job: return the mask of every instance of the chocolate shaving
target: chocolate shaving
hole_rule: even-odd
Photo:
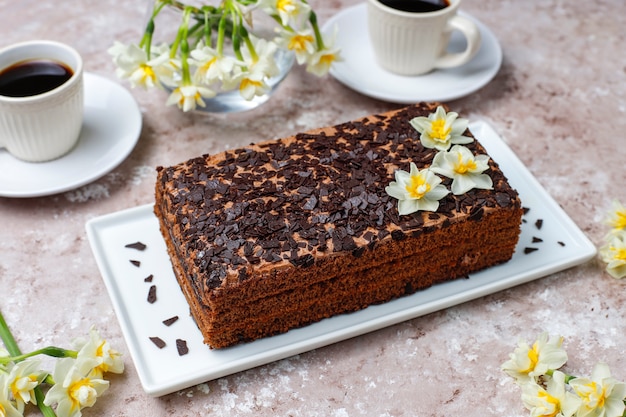
[[[178,320],[179,318],[178,316],[174,316],[170,318],[163,321],[162,323],[167,326],[170,326]]]
[[[147,301],[152,304],[157,301],[156,289],[156,285],[152,285],[149,290],[148,292]]]
[[[145,278],[144,277],[144,282],[152,282],[153,280],[153,276],[152,274],[150,275]]]
[[[141,251],[145,250],[147,247],[146,245],[138,241],[138,242],[133,243],[125,245],[126,248],[135,249]]]
[[[566,246],[564,242],[560,241],[556,242],[561,246],[563,247]]]
[[[539,230],[541,229],[543,224],[543,220],[542,219],[538,219],[535,223],[535,225]]]
[[[533,237],[532,239],[532,243],[536,243],[543,242],[543,239],[537,237]]]
[[[176,339],[176,345],[179,356],[181,356],[186,355],[189,351],[186,341],[182,339]]]
[[[164,348],[166,345],[165,341],[158,337],[149,337],[150,340],[160,349]]]
[[[129,260],[130,263],[137,267],[140,267],[141,263],[140,261],[136,260]]]
[[[524,254],[529,254],[538,250],[538,248],[529,247],[525,247],[527,248],[524,248]]]

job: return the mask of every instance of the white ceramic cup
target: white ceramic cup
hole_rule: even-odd
[[[59,86],[44,93],[22,97],[13,97],[0,94],[0,148],[4,148],[12,155],[19,159],[31,162],[41,162],[56,159],[68,153],[77,143],[82,125],[84,104],[83,91],[83,65],[82,58],[76,50],[67,45],[52,41],[39,40],[15,44],[0,50],[0,73],[18,62],[37,60],[51,60],[64,64],[72,70],[73,74],[68,80]]]
[[[424,74],[436,69],[457,67],[466,63],[478,52],[481,40],[479,29],[471,20],[456,14],[461,0],[450,0],[448,6],[440,10],[431,12],[408,12],[395,9],[382,4],[379,0],[368,0],[368,23],[369,35],[378,64],[386,70],[398,74],[411,76]],[[450,35],[455,30],[461,31],[468,43],[464,52],[454,53],[447,52]]]

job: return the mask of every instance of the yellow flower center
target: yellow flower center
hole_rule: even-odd
[[[212,59],[208,61],[202,66],[202,70],[205,72],[207,72],[212,65],[217,61],[217,57],[213,57]]]
[[[248,78],[244,78],[246,79],[243,79],[240,85],[240,90],[243,90],[251,86],[255,88],[263,86],[261,81],[255,81]]]
[[[475,170],[477,167],[476,163],[473,158],[469,158],[468,160],[463,160],[461,153],[458,153],[458,159],[457,163],[454,168],[454,171],[459,174],[465,174],[469,171]]]
[[[289,7],[292,6],[293,6],[293,0],[278,0],[276,4],[277,10],[284,11],[288,11]]]
[[[539,357],[538,346],[536,342],[533,346],[533,348],[529,350],[527,355],[530,362],[529,367],[521,372],[524,373],[529,373],[534,370],[536,366],[539,361]]]
[[[616,217],[616,218],[613,223],[613,226],[618,229],[626,229],[626,212],[622,211],[618,211],[615,213]]]
[[[546,407],[545,414],[541,414],[542,417],[554,417],[559,414],[561,410],[560,403],[559,399],[555,397],[544,391],[540,391],[537,396],[542,399],[548,403],[552,407]]]
[[[445,119],[439,119],[431,122],[431,130],[430,135],[432,139],[437,140],[444,142],[446,141],[451,131],[451,127],[446,128],[446,123]]]
[[[296,51],[305,51],[307,43],[312,43],[314,39],[312,35],[294,35],[290,40],[288,44],[288,49]]]
[[[88,378],[84,378],[70,385],[68,389],[68,393],[72,403],[72,409],[76,408],[80,409],[86,406],[92,406],[96,400],[97,394],[90,379]]]
[[[141,65],[141,66],[143,74],[142,81],[144,84],[147,78],[151,80],[154,81],[156,80],[156,75],[153,69],[150,65],[144,64]]]
[[[430,184],[426,182],[425,178],[421,174],[416,176],[411,176],[408,183],[405,187],[406,191],[408,192],[411,198],[415,199],[419,199],[423,198],[425,194],[429,192],[431,188]]]
[[[327,67],[329,67],[336,59],[336,55],[334,54],[326,54],[321,56],[319,62]]]
[[[620,248],[613,247],[609,248],[614,252],[614,259],[616,260],[625,261],[626,263],[626,248]]]

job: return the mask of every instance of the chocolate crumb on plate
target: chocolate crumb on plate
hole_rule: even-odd
[[[152,282],[153,280],[153,276],[151,273],[148,277],[144,278],[144,282]]]
[[[160,349],[164,348],[166,345],[166,344],[161,338],[157,337],[149,337],[150,340]]]
[[[126,248],[135,249],[141,251],[145,250],[147,247],[146,245],[141,242],[137,242],[125,245]]]
[[[186,355],[189,351],[188,347],[187,346],[187,342],[184,340],[180,339],[176,339],[176,344],[178,352],[180,356]]]
[[[543,239],[537,237],[533,237],[532,239],[532,243],[536,243],[543,242]]]
[[[561,241],[556,242],[561,246],[564,247],[565,245],[565,243]]]
[[[527,248],[524,248],[524,254],[529,254],[533,252],[538,250],[538,248],[529,247],[525,247]]]
[[[174,316],[170,318],[163,321],[162,323],[166,325],[166,326],[170,326],[178,320],[179,318],[178,316]]]
[[[542,227],[543,221],[542,219],[539,219],[535,222],[535,226],[538,228],[536,229],[541,229]]]
[[[139,267],[141,263],[140,261],[136,260],[130,260],[130,263],[137,267]]]
[[[157,298],[156,291],[156,285],[152,285],[149,290],[148,294],[147,301],[152,304],[152,303],[156,302]]]

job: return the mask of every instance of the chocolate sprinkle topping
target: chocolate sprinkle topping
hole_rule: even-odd
[[[538,250],[538,248],[529,247],[525,247],[527,248],[524,248],[524,254],[529,254]]]
[[[141,263],[140,261],[136,260],[129,260],[130,263],[137,267],[140,267]]]
[[[125,245],[126,249],[127,248],[135,249],[141,251],[145,250],[147,246],[139,241],[137,242]]]
[[[538,219],[535,223],[535,225],[539,230],[541,229],[543,224],[543,220],[542,219]]]
[[[166,325],[166,326],[170,326],[178,320],[179,318],[178,316],[174,316],[170,318],[163,321],[162,323]]]
[[[164,348],[166,345],[166,344],[161,338],[157,337],[149,337],[150,340],[160,349]]]
[[[437,213],[420,212],[407,216],[399,216],[396,200],[385,193],[385,188],[393,178],[393,169],[409,170],[409,163],[413,162],[421,169],[430,166],[436,151],[424,148],[419,140],[419,134],[408,122],[416,116],[427,116],[434,109],[422,103],[401,110],[391,117],[381,115],[341,124],[322,134],[297,134],[295,140],[278,140],[225,153],[215,161],[208,154],[170,168],[158,167],[161,184],[170,189],[166,197],[169,208],[176,217],[175,223],[181,227],[181,252],[194,262],[199,272],[194,283],[199,292],[220,287],[228,276],[242,281],[248,278],[248,267],[264,262],[273,263],[288,262],[299,268],[308,268],[316,263],[315,252],[348,252],[357,257],[362,256],[365,246],[371,249],[385,239],[401,240],[454,224],[458,214],[479,222],[491,207],[515,208],[520,205],[516,191],[510,188],[494,160],[489,160],[490,168],[484,172],[493,179],[494,190],[474,189],[463,195],[449,194],[441,200]],[[485,154],[486,150],[476,140],[465,146],[475,154]],[[443,184],[449,188],[451,180],[445,178]]]
[[[152,304],[156,302],[157,300],[156,289],[156,285],[152,285],[149,289],[147,299],[148,302]]]
[[[537,237],[533,237],[532,239],[532,243],[536,243],[543,242],[543,239]]]
[[[179,356],[181,356],[186,355],[189,351],[186,341],[182,339],[176,339],[176,345]]]
[[[152,274],[150,275],[145,278],[144,277],[144,282],[152,282],[153,280],[153,276]]]

